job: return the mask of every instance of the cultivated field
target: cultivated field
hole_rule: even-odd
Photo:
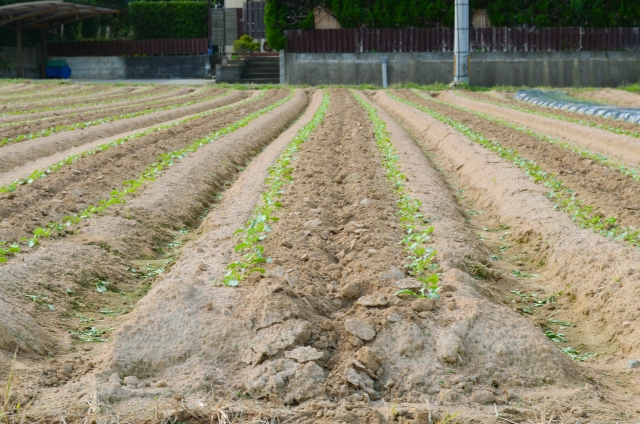
[[[325,88],[61,84],[0,82],[0,423],[286,423],[446,423],[535,423],[640,422],[640,343],[635,328],[640,322],[640,148],[640,125],[516,102],[511,91]],[[574,93],[586,99],[627,106],[640,105],[640,95],[609,89]]]

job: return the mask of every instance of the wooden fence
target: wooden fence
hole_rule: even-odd
[[[453,52],[454,32],[453,28],[399,29],[385,29],[361,28],[359,29],[303,30],[284,31],[288,41],[286,51],[294,53],[345,53],[370,52]],[[470,28],[471,51],[508,52],[625,50],[640,50],[640,28],[588,28],[572,27],[564,28],[524,29],[520,28]]]
[[[245,1],[243,5],[243,34],[247,34],[256,39],[262,39],[266,38],[265,31],[264,15],[266,1]]]
[[[69,42],[47,43],[47,54],[50,56],[122,56],[145,55],[181,55],[204,54],[208,54],[208,44],[206,38],[195,38],[191,39],[164,39],[142,40],[116,41],[89,41]]]

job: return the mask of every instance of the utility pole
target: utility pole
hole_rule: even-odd
[[[462,83],[469,84],[468,66],[470,45],[469,40],[469,0],[455,0],[455,22],[454,45],[454,83]]]

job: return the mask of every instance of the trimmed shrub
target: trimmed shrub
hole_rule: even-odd
[[[237,40],[233,42],[233,48],[236,54],[245,54],[259,50],[259,42],[255,42],[251,36],[245,34]]]

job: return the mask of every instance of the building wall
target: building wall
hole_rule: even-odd
[[[640,51],[616,51],[612,52],[542,52],[520,53],[475,53],[471,55],[469,68],[470,84],[478,86],[510,85],[519,86],[547,86],[560,87],[575,86],[612,87],[640,81]],[[388,84],[401,83],[433,84],[437,82],[448,83],[453,80],[453,53],[387,53],[323,54],[285,53],[281,82],[292,84],[367,84],[382,85],[381,61],[383,56],[388,57]]]

